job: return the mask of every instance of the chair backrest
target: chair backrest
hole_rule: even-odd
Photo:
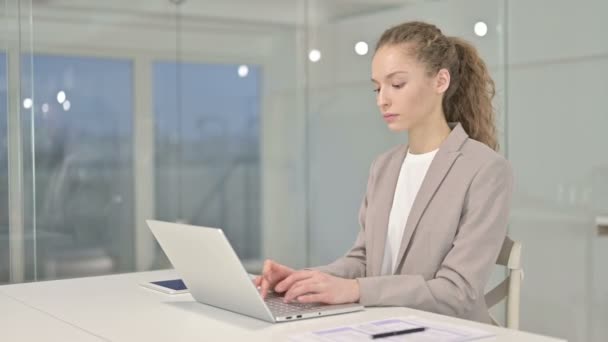
[[[507,307],[506,314],[506,328],[518,329],[519,325],[520,297],[521,283],[523,279],[523,273],[521,261],[521,254],[522,246],[520,242],[511,240],[507,235],[504,241],[501,250],[495,264],[505,266],[509,275],[503,281],[485,295],[486,303],[489,309],[506,298],[506,303]],[[492,317],[493,323],[499,325],[496,320]]]

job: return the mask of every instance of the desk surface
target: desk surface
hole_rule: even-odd
[[[0,315],[4,317],[11,316],[11,321],[18,321],[9,336],[20,336],[16,340],[48,338],[64,340],[95,341],[102,339],[114,341],[163,341],[222,340],[246,340],[253,341],[286,340],[289,335],[315,330],[383,318],[413,315],[424,318],[481,328],[496,334],[494,341],[529,341],[541,342],[560,341],[555,339],[406,308],[369,308],[361,312],[276,324],[272,324],[195,302],[189,294],[177,295],[168,295],[139,286],[139,282],[176,278],[174,270],[158,271],[11,285],[0,286]],[[6,336],[3,328],[0,332],[2,340]]]
[[[0,340],[7,341],[32,341],[47,340],[70,341],[102,341],[104,340],[89,333],[40,311],[6,295],[0,294]]]

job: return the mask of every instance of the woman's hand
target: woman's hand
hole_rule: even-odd
[[[301,303],[312,303],[317,302],[329,304],[334,304],[353,303],[359,301],[360,297],[359,286],[357,279],[346,279],[333,276],[319,271],[308,270],[294,272],[276,285],[275,290],[278,292],[285,292],[284,302],[290,302],[294,300]]]
[[[265,298],[269,290],[275,290],[275,285],[282,281],[296,271],[288,267],[270,260],[266,260],[264,264],[262,274],[254,279],[254,283],[260,290],[261,298]]]

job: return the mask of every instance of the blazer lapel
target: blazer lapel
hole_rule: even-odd
[[[384,191],[379,191],[382,195],[378,197],[378,223],[376,227],[378,231],[372,234],[372,243],[370,257],[370,272],[372,276],[380,275],[381,271],[387,234],[389,217],[392,205],[397,183],[403,161],[405,157],[408,147],[404,145],[395,152],[385,170],[385,174],[379,175],[381,180],[379,185]]]
[[[441,183],[460,154],[459,149],[466,140],[468,136],[460,124],[450,124],[453,128],[450,134],[440,147],[428,170],[415,199],[409,214],[404,231],[395,267],[400,265],[409,247],[412,237],[425,210]],[[383,236],[386,238],[386,229]],[[393,268],[397,270],[398,266]]]

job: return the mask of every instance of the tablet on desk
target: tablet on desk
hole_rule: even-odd
[[[180,294],[189,292],[184,282],[180,279],[170,279],[172,280],[167,280],[148,282],[144,282],[139,285],[155,290],[168,294]]]

